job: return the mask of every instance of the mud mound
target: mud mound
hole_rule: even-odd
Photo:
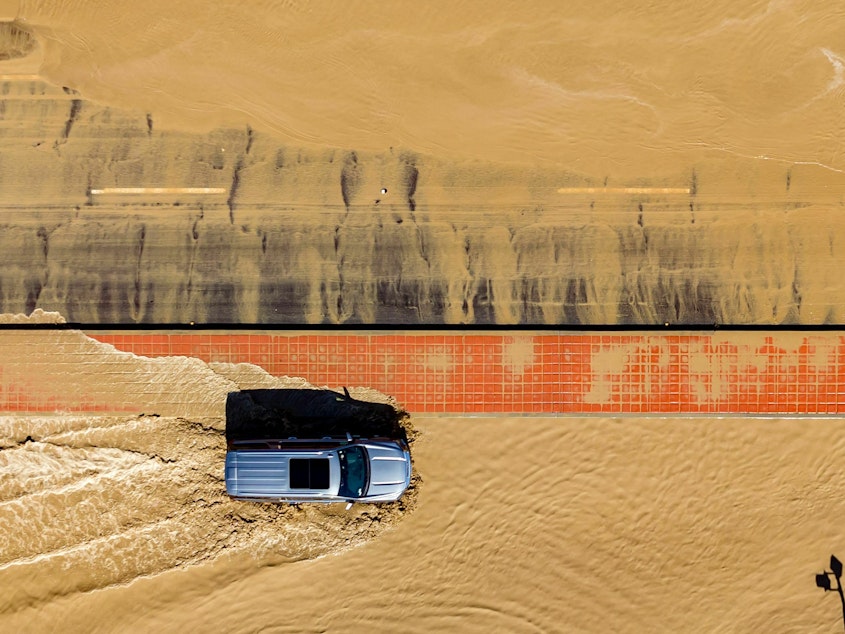
[[[13,21],[11,22],[0,22],[0,61],[25,57],[35,49],[36,41],[32,33],[26,28],[18,22]]]
[[[226,496],[222,470],[226,448],[225,437],[214,421],[142,416],[129,418],[110,417],[10,418],[0,420],[0,472],[7,474],[0,482],[0,530],[9,537],[0,544],[0,572],[11,591],[0,598],[0,613],[10,613],[66,595],[108,587],[174,569],[209,562],[223,555],[265,563],[291,562],[336,553],[373,539],[415,507],[418,477],[400,502],[381,505],[360,505],[347,512],[341,505],[294,506],[235,502]]]

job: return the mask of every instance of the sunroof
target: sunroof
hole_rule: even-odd
[[[290,483],[290,489],[329,489],[329,459],[299,459],[290,459],[289,463]]]

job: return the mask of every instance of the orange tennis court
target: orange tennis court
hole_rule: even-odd
[[[599,415],[664,414],[838,415],[845,412],[845,333],[768,333],[740,332],[703,334],[473,333],[402,334],[379,332],[344,334],[265,332],[237,335],[217,333],[89,332],[86,336],[66,330],[27,331],[22,329],[0,332],[0,407],[7,412],[143,412],[152,399],[175,406],[183,395],[161,392],[177,388],[158,386],[156,358],[197,359],[212,363],[253,363],[275,376],[301,377],[313,385],[331,387],[369,387],[393,396],[408,412],[423,414],[496,414]],[[141,372],[126,359],[146,364]]]
[[[208,361],[257,364],[273,375],[301,376],[317,386],[368,386],[393,395],[410,412],[467,414],[488,413],[577,414],[838,414],[845,411],[845,335],[837,332],[816,334],[735,332],[707,334],[463,334],[459,333],[413,334],[370,333],[345,335],[272,333],[254,334],[92,334],[97,340],[142,356],[192,356]]]

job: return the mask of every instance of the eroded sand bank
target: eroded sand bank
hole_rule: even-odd
[[[4,171],[6,215],[0,221],[0,308],[8,312],[29,312],[36,308],[61,312],[71,321],[90,323],[216,323],[567,324],[842,324],[845,284],[837,271],[843,258],[843,217],[835,197],[810,192],[752,196],[740,192],[726,203],[704,189],[707,179],[699,175],[696,196],[649,194],[584,194],[559,196],[551,186],[538,186],[518,202],[517,186],[478,191],[489,203],[451,202],[444,173],[428,175],[426,159],[387,155],[355,158],[367,182],[353,193],[343,189],[345,152],[333,151],[277,166],[278,147],[268,138],[256,137],[247,163],[226,158],[218,177],[195,146],[185,158],[179,155],[187,140],[162,136],[139,141],[144,156],[127,161],[139,174],[117,178],[118,169],[102,159],[101,141],[86,140],[86,161],[48,157],[53,167],[29,165],[29,169],[69,177],[31,195],[19,185],[34,182],[14,167]],[[174,184],[221,189],[219,195],[91,195],[91,182],[102,187]],[[57,199],[18,208],[12,202],[41,196]],[[197,167],[194,177],[171,175],[177,168],[186,173]],[[493,203],[499,193],[515,201]],[[756,174],[775,181],[783,174]],[[145,163],[159,176],[144,175]],[[812,169],[801,174],[812,183]]]
[[[61,312],[71,321],[98,324],[123,323],[468,324],[654,325],[673,324],[842,324],[845,319],[845,286],[838,272],[843,256],[843,220],[832,206],[816,205],[801,209],[698,211],[693,225],[688,210],[646,209],[642,226],[620,213],[597,215],[590,222],[574,213],[533,212],[530,219],[489,227],[489,220],[423,212],[426,221],[396,223],[409,213],[379,210],[360,216],[314,210],[306,214],[298,210],[242,211],[232,226],[224,209],[174,209],[166,213],[119,210],[123,217],[84,210],[58,221],[48,215],[35,222],[20,221],[3,229],[3,307],[24,312],[37,306]]]

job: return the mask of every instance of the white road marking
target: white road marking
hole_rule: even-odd
[[[43,79],[40,75],[34,74],[0,74],[0,81],[43,81]]]
[[[690,188],[679,188],[639,187],[567,187],[557,189],[557,193],[564,194],[690,194]]]
[[[139,187],[135,188],[127,187],[120,187],[116,188],[91,189],[90,194],[95,195],[120,194],[131,195],[156,194],[224,194],[228,191],[224,188],[198,187],[168,188],[159,188]]]

